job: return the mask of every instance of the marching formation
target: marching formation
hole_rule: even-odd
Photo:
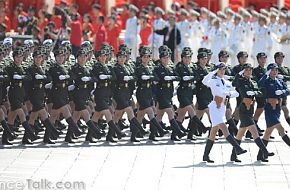
[[[99,139],[104,138],[109,142],[114,143],[130,134],[130,142],[138,142],[149,133],[148,140],[155,141],[169,133],[171,141],[178,141],[185,139],[195,141],[195,137],[207,133],[208,137],[205,148],[203,160],[212,163],[209,155],[217,135],[222,136],[233,146],[231,161],[240,162],[238,155],[248,152],[240,147],[243,135],[253,139],[259,148],[257,160],[267,162],[268,157],[275,155],[266,148],[273,130],[277,129],[284,142],[290,147],[289,138],[280,122],[281,109],[290,126],[290,118],[286,103],[289,92],[286,83],[290,78],[290,69],[283,65],[284,55],[281,51],[274,54],[274,63],[267,64],[267,57],[264,52],[260,52],[255,56],[259,65],[255,68],[247,62],[248,55],[245,51],[238,52],[236,58],[239,64],[233,67],[228,66],[229,53],[223,50],[218,53],[218,62],[211,63],[212,50],[204,48],[198,49],[196,63],[191,62],[193,53],[190,47],[184,47],[181,53],[181,61],[175,65],[171,60],[172,51],[165,44],[158,49],[159,58],[156,62],[152,60],[152,48],[144,46],[139,49],[139,55],[134,62],[130,56],[132,50],[124,44],[120,46],[115,58],[111,46],[104,44],[95,54],[91,42],[84,41],[76,56],[71,56],[72,48],[69,41],[63,41],[55,45],[51,40],[45,40],[40,46],[35,47],[32,40],[25,40],[23,44],[17,46],[12,50],[13,43],[11,38],[6,38],[0,46],[0,60],[1,64],[0,83],[0,99],[1,103],[0,118],[3,129],[2,140],[2,145],[11,145],[20,133],[19,126],[24,127],[23,144],[31,144],[40,137],[39,132],[44,131],[43,142],[47,144],[52,144],[66,131],[64,142],[74,143],[74,139],[86,133],[85,140],[92,143]],[[258,127],[258,119],[264,110],[267,127],[265,132]],[[200,119],[207,113],[212,127],[206,127]],[[176,91],[179,106],[173,105],[172,99]],[[166,126],[163,122],[163,117],[166,113],[171,127]],[[230,104],[230,98],[237,98],[237,103],[235,109]],[[184,119],[189,119],[188,126],[183,126]],[[124,132],[125,128],[129,128],[129,134]],[[67,128],[61,121],[67,121]],[[128,121],[129,125],[125,122],[124,115]],[[195,95],[196,102],[192,101]]]

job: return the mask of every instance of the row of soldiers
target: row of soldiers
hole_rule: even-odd
[[[143,138],[146,133],[146,122],[150,124],[149,140],[157,141],[157,137],[163,136],[171,131],[171,140],[178,141],[185,136],[190,140],[195,140],[195,137],[211,130],[200,121],[204,114],[208,112],[208,105],[213,99],[210,89],[202,83],[203,78],[214,68],[211,62],[212,53],[210,49],[199,48],[196,63],[191,62],[193,53],[190,47],[184,47],[181,55],[182,61],[175,65],[170,61],[171,51],[166,45],[159,48],[159,58],[156,62],[152,62],[152,50],[148,47],[142,47],[139,51],[140,55],[134,63],[130,58],[130,49],[124,45],[120,46],[115,59],[109,45],[103,45],[100,51],[94,53],[92,45],[88,42],[84,42],[76,57],[71,56],[71,45],[68,41],[64,41],[56,47],[52,54],[53,45],[52,41],[46,41],[40,46],[34,49],[32,41],[25,41],[23,45],[15,48],[10,56],[12,45],[11,40],[6,40],[0,47],[1,75],[1,105],[0,117],[2,126],[4,130],[2,137],[2,144],[9,144],[16,138],[19,128],[15,121],[19,120],[25,130],[22,140],[22,144],[30,144],[35,140],[39,138],[38,134],[44,126],[44,143],[53,143],[63,132],[64,127],[59,121],[64,118],[68,124],[65,142],[74,143],[73,139],[85,132],[79,124],[80,119],[85,121],[87,128],[86,141],[94,142],[106,135],[106,140],[110,142],[116,142],[116,136],[119,140],[126,135],[122,130],[127,127],[123,122],[122,116],[126,113],[130,124],[130,141],[139,142],[138,138]],[[238,52],[237,59],[240,64],[232,68],[226,66],[226,77],[231,80],[244,69],[248,56],[247,52]],[[236,135],[239,118],[239,112],[237,108],[232,114],[232,106],[228,103],[226,115],[227,123],[231,134]],[[266,72],[267,55],[261,52],[256,55],[259,66],[253,69],[254,80],[258,81]],[[284,54],[278,51],[274,57],[279,69],[279,79],[286,81],[290,79],[290,70],[283,65]],[[254,117],[256,124],[262,113],[266,98],[257,99],[257,107]],[[226,51],[219,51],[219,62],[227,63],[230,54]],[[285,114],[286,121],[290,124],[289,113],[286,105],[287,99],[283,98],[282,108]],[[174,81],[178,81],[177,96],[179,107],[174,106],[172,102],[176,85]],[[170,128],[166,127],[161,121],[165,113],[169,116]],[[104,126],[101,122],[104,117],[108,127],[107,135],[104,130]],[[183,123],[188,116],[189,120],[188,126],[184,128]],[[193,105],[193,95],[198,101]],[[144,121],[145,114],[150,120]],[[240,101],[237,97],[237,106]],[[136,103],[132,97],[136,97]]]

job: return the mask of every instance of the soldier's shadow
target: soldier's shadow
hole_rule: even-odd
[[[242,167],[253,166],[258,167],[274,165],[276,164],[266,164],[256,161],[252,163],[242,164],[244,163],[238,164],[237,164],[233,162],[228,162],[224,164],[219,164],[211,163],[201,162],[196,164],[184,166],[178,166],[172,168],[181,169],[190,168],[194,167],[199,168],[211,168],[228,167]],[[279,165],[278,163],[277,165]]]

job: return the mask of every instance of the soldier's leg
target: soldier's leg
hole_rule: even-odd
[[[214,161],[210,159],[209,155],[211,150],[214,143],[216,134],[219,128],[220,127],[216,126],[211,128],[209,136],[206,142],[206,144],[203,156],[203,161],[205,161],[209,163],[213,163]]]

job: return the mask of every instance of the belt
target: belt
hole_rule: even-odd
[[[98,83],[97,86],[98,88],[103,87],[107,87],[112,83],[108,82],[104,82],[102,83]]]
[[[254,102],[252,98],[243,98],[242,102],[244,103],[248,111],[249,109],[250,111],[251,106]]]
[[[269,98],[265,100],[267,101],[266,102],[270,104],[272,106],[273,110],[275,110],[277,105],[280,105],[281,107],[282,103],[282,99],[280,98]]]
[[[13,84],[11,85],[17,87],[15,86],[19,87],[22,87],[23,85],[22,81],[18,82],[11,83]]]
[[[41,83],[39,84],[34,84],[33,86],[34,90],[36,88],[40,89],[43,88],[44,85]]]
[[[65,88],[67,84],[64,82],[62,83],[56,83],[55,86],[61,88]]]
[[[220,108],[222,104],[223,102],[225,106],[226,105],[228,100],[226,99],[228,98],[223,99],[225,98],[219,96],[215,96],[214,99],[215,103],[216,101],[217,107],[218,108]]]
[[[186,83],[180,83],[180,86],[183,87],[192,87],[193,83],[192,82],[188,82]]]
[[[152,86],[151,82],[144,82],[146,83],[141,83],[140,86],[144,88],[150,88]]]
[[[128,83],[118,83],[117,86],[120,87],[124,88],[128,88]]]
[[[77,89],[87,89],[88,88],[88,84],[78,84],[76,85]]]
[[[169,83],[162,83],[160,84],[162,88],[163,87],[169,88],[173,86],[173,84],[172,84],[168,82]]]

